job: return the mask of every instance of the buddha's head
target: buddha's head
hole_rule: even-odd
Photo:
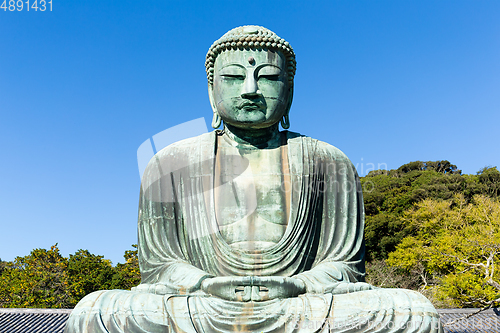
[[[271,31],[259,26],[243,26],[231,30],[225,34],[210,47],[206,59],[206,67],[210,100],[214,114],[212,126],[218,129],[222,119],[226,124],[245,129],[260,129],[270,127],[277,124],[281,119],[282,128],[289,128],[288,115],[291,106],[293,94],[293,80],[296,66],[295,55],[290,45]]]

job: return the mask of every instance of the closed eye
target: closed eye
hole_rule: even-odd
[[[273,81],[277,81],[279,79],[279,75],[259,75],[259,79],[263,78],[264,79]]]
[[[234,80],[244,80],[245,78],[246,77],[242,75],[232,74],[222,74],[224,75],[220,75],[225,79]]]

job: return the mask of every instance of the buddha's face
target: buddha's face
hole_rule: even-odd
[[[239,128],[257,129],[270,127],[280,121],[284,114],[288,112],[291,103],[292,93],[288,78],[286,67],[286,58],[281,52],[269,50],[264,51],[246,50],[226,50],[217,57],[214,66],[214,75],[213,86],[210,90],[210,96],[212,104],[224,122]]]

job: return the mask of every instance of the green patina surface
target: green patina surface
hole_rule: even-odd
[[[147,167],[142,181],[138,224],[139,234],[138,248],[142,282],[132,291],[101,291],[85,297],[75,309],[68,322],[66,332],[163,332],[314,332],[341,331],[353,325],[353,331],[395,332],[410,325],[415,332],[437,332],[442,331],[437,313],[430,303],[418,293],[406,290],[377,289],[364,282],[363,200],[358,177],[353,165],[343,153],[331,145],[291,132],[279,130],[279,125],[288,129],[295,71],[295,55],[290,45],[271,31],[255,25],[233,29],[213,44],[208,53],[206,63],[210,101],[213,109],[213,127],[223,129],[174,144],[159,152]]]

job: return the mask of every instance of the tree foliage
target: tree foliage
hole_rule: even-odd
[[[416,161],[404,165],[394,170],[378,170],[372,171],[366,176],[361,179],[363,188],[372,190],[364,192],[364,198],[366,217],[365,236],[368,260],[379,259],[386,259],[389,253],[393,252],[398,244],[412,232],[402,218],[405,211],[412,208],[414,204],[426,199],[449,200],[458,194],[462,194],[467,202],[471,201],[474,195],[481,194],[497,198],[500,194],[500,173],[495,166],[482,169],[477,175],[462,175],[460,170],[448,161],[430,161],[426,162]]]
[[[365,236],[367,251],[367,280],[374,285],[385,287],[407,288],[421,291],[438,307],[469,307],[493,304],[500,296],[499,282],[496,271],[498,238],[496,234],[495,217],[499,210],[498,201],[500,194],[500,173],[496,167],[485,167],[475,175],[462,175],[456,166],[447,161],[426,162],[416,161],[404,165],[394,170],[374,170],[360,180],[363,184],[366,216]],[[485,222],[487,216],[492,223],[488,228]]]
[[[115,274],[113,275],[112,284],[112,289],[130,289],[138,285],[141,281],[138,260],[138,254],[137,245],[132,245],[136,250],[127,250],[124,255],[125,260],[126,260],[124,264],[119,263],[116,266]]]
[[[110,261],[103,258],[103,256],[91,254],[88,250],[80,250],[66,258],[60,254],[56,243],[50,250],[42,249],[35,249],[28,256],[18,257],[12,262],[0,262],[0,307],[29,308],[72,308],[85,296],[94,291],[112,289],[129,289],[140,283],[140,277],[137,258],[137,250],[130,250],[125,252],[126,263],[112,266]]]
[[[67,292],[71,298],[72,303],[76,304],[80,299],[94,291],[111,289],[113,276],[118,273],[112,266],[110,261],[103,259],[103,256],[91,254],[88,250],[79,250],[74,254],[70,254],[70,256],[67,260],[66,278],[68,282]]]
[[[2,273],[0,285],[0,306],[5,307],[34,308],[45,308],[49,307],[62,308],[69,306],[69,298],[66,292],[67,287],[66,272],[67,263],[64,257],[61,256],[56,245],[53,245],[50,250],[40,249],[33,250],[29,256],[21,257],[17,257],[14,262],[8,263]]]
[[[454,306],[463,307],[473,307],[484,306],[500,300],[500,274],[497,267],[500,261],[500,201],[483,195],[476,195],[468,203],[464,195],[457,195],[449,200],[426,199],[404,214],[404,220],[408,227],[412,231],[412,235],[404,238],[395,251],[389,255],[388,264],[408,271],[419,265],[424,268],[424,273],[421,277],[421,288],[434,288],[439,301],[449,300]]]

